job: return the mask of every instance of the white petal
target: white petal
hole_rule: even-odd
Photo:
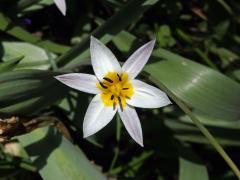
[[[96,86],[97,81],[98,82],[97,78],[93,75],[80,73],[68,73],[70,74],[58,75],[60,76],[55,76],[55,78],[64,84],[68,86],[77,90],[93,94],[97,94],[101,92],[100,91]]]
[[[87,110],[86,114],[84,118],[83,126],[83,130],[84,138],[89,136],[97,132],[107,125],[113,118],[117,110],[113,110],[113,107],[109,106],[104,106],[104,105],[99,94],[95,96],[91,102]]]
[[[66,4],[65,0],[54,0],[55,3],[58,8],[65,17],[66,14]]]
[[[92,36],[91,37],[90,50],[92,66],[93,66],[93,69],[98,79],[100,80],[109,72],[116,72],[120,73],[122,72],[121,67],[119,63],[113,53],[103,44],[98,40]]]
[[[135,109],[131,107],[127,106],[126,106],[122,112],[120,109],[118,111],[121,119],[125,127],[130,135],[137,143],[143,147],[143,138],[141,124]]]
[[[134,79],[140,72],[143,68],[147,62],[150,56],[154,46],[155,42],[155,40],[152,40],[141,47],[131,55],[123,65],[122,68],[123,72],[127,72],[129,74],[129,78],[132,79]]]
[[[169,99],[165,93],[159,89],[153,86],[147,84],[141,81],[137,80],[132,80],[132,84],[134,89],[134,93],[130,100],[127,101],[127,104],[137,107],[148,108],[157,108],[165,106],[171,103]]]

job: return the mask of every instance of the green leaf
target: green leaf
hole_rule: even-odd
[[[41,0],[19,0],[15,5],[14,7],[13,5],[13,10],[14,10],[18,9],[16,10],[20,11],[28,7],[30,7],[39,2]]]
[[[167,61],[155,62],[151,64],[147,65],[145,70],[168,87],[173,93],[195,110],[200,113],[205,114],[212,118],[216,120],[216,125],[218,119],[233,121],[239,120],[240,114],[240,98],[239,94],[240,90],[240,85],[231,79],[224,75],[216,71],[187,59],[170,52],[162,49],[158,49],[154,54],[158,61],[160,58],[167,59]]]
[[[209,144],[209,142],[202,134],[199,129],[192,124],[188,123],[184,123],[175,119],[167,119],[163,122],[165,122],[166,126],[172,130],[174,134],[174,137],[181,141],[182,141],[205,144]],[[210,126],[206,126],[220,144],[226,146],[240,146],[240,143],[237,137],[239,137],[240,135],[239,130],[235,130],[231,129],[214,127]]]
[[[240,82],[240,69],[238,69],[232,72],[232,73],[235,78]]]
[[[115,168],[110,171],[109,174],[113,175],[125,170],[126,172],[126,176],[131,177],[133,177],[135,173],[142,166],[145,160],[146,160],[154,154],[154,152],[152,151],[143,151],[142,154],[138,155],[139,156],[134,156],[132,160],[127,163],[129,164],[126,164],[126,165]]]
[[[208,176],[207,168],[206,167],[200,159],[197,154],[194,153],[190,148],[191,147],[186,147],[180,146],[179,150],[180,152],[179,165],[180,163],[179,180],[207,180],[209,179]]]
[[[178,28],[177,27],[176,32],[179,37],[179,38],[188,43],[191,44],[193,43],[192,37],[188,34],[182,30]]]
[[[131,50],[132,46],[136,39],[136,37],[126,31],[122,31],[115,37],[114,37],[112,41],[121,52],[127,52],[127,53]]]
[[[233,10],[232,10],[231,6],[230,6],[223,0],[217,0],[218,3],[230,14],[234,14]]]
[[[159,27],[157,31],[157,40],[158,42],[160,47],[170,47],[174,46],[176,42],[174,38],[173,38],[171,34],[171,30],[169,26],[167,25],[163,25]]]
[[[68,88],[53,78],[53,76],[57,74],[49,71],[31,70],[23,70],[19,71],[15,71],[6,73],[0,75],[0,85],[1,83],[0,92],[0,113],[9,114],[21,114],[25,115],[25,113],[29,113],[28,115],[36,113],[50,105],[51,105],[59,99],[65,96],[67,92]]]
[[[29,43],[21,42],[10,42],[4,41],[3,43],[2,41],[3,51],[3,60],[5,61],[8,59],[10,59],[17,56],[24,56],[24,57],[21,62],[17,65],[16,69],[35,69],[46,70],[50,67],[50,63],[48,59],[48,56],[45,50]]]
[[[192,112],[188,106],[180,99],[169,89],[161,82],[152,76],[149,76],[149,79],[156,84],[167,93],[167,94],[178,106],[183,112],[187,114],[192,121],[198,128],[209,141],[209,142],[222,157],[235,174],[240,180],[240,171],[236,165],[223,148],[217,141],[214,137],[209,131]]]
[[[32,1],[21,0],[20,2],[19,0],[17,7],[18,11],[21,10],[23,10],[20,12],[26,13],[24,12],[29,12],[39,10],[45,8],[45,7],[53,4],[54,3],[53,0],[37,0],[30,2]]]
[[[213,47],[210,49],[210,51],[218,56],[219,56],[219,57],[222,61],[225,68],[230,63],[231,63],[237,60],[238,58],[239,60],[239,56],[235,53],[230,50],[229,50],[225,48],[221,48]]]
[[[0,63],[0,73],[6,72],[10,71],[15,68],[18,64],[24,57],[25,56],[22,56],[15,58],[5,61],[7,62]]]
[[[222,40],[223,38],[227,33],[230,25],[230,21],[228,20],[224,20],[226,21],[222,21],[217,24],[214,28],[214,32],[213,37],[219,40]]]
[[[77,147],[75,146],[59,133],[56,129],[52,128],[42,128],[34,131],[28,134],[19,137],[20,142],[24,147],[33,162],[39,169],[40,174],[42,178],[48,180],[53,178],[60,180],[72,179],[103,180],[107,179],[97,169],[86,157],[84,153]]]

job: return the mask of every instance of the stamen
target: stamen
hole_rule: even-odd
[[[111,100],[115,99],[114,98],[114,95],[111,95]]]
[[[121,111],[123,111],[123,107],[122,104],[121,99],[118,95],[118,99]]]
[[[130,88],[123,88],[123,90],[128,90]]]
[[[119,81],[122,81],[122,79],[120,75],[118,73],[117,75],[119,79]]]
[[[128,96],[124,96],[128,99],[132,99]]]
[[[99,82],[102,88],[103,87],[105,89],[109,88],[102,83],[103,82]]]
[[[113,82],[110,78],[104,77],[103,79],[109,82],[109,83],[113,83]]]

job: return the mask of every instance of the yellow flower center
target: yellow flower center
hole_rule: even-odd
[[[98,82],[96,85],[101,91],[101,98],[105,106],[113,106],[114,110],[116,107],[116,105],[119,105],[122,110],[123,110],[124,107],[126,107],[126,100],[131,98],[134,93],[134,90],[132,85],[128,78],[128,74],[126,73],[119,74],[115,72],[108,72],[103,79],[103,81],[102,82]]]

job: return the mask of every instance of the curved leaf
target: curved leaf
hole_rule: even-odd
[[[21,56],[16,58],[15,58],[5,61],[7,62],[0,63],[0,73],[7,72],[15,68],[18,64],[24,57],[25,56]]]
[[[222,74],[216,71],[197,63],[174,54],[162,49],[160,49],[154,53],[155,57],[167,59],[167,61],[158,61],[148,65],[145,70],[168,87],[171,91],[181,99],[186,102],[189,106],[199,113],[207,114],[210,118],[211,117],[215,119],[232,120],[232,121],[240,119],[240,98],[239,94],[240,90],[240,85],[236,82]]]
[[[179,176],[179,180],[207,180],[209,179],[207,169],[206,167],[200,159],[197,154],[196,154],[188,147],[180,146],[179,151],[180,149],[180,154],[179,161],[180,165]]]
[[[24,57],[21,62],[17,65],[16,69],[35,69],[46,70],[50,67],[50,63],[48,57],[48,56],[45,50],[41,48],[36,46],[29,43],[21,42],[12,42],[4,41],[3,43],[2,41],[3,51],[3,60],[6,61],[8,60],[6,59],[10,59],[17,56],[24,56]]]
[[[0,92],[0,113],[13,114],[23,114],[28,113],[32,114],[39,111],[49,105],[53,104],[57,100],[65,96],[67,92],[67,88],[63,85],[55,80],[53,77],[55,74],[49,71],[31,70],[20,70],[22,71],[17,71],[6,73],[0,74],[0,85],[1,83]]]
[[[106,179],[94,166],[86,157],[84,153],[77,147],[75,146],[53,128],[42,128],[34,131],[28,134],[19,137],[20,142],[24,147],[34,164],[39,168],[41,176],[46,180],[54,178],[55,179],[62,180],[71,179],[104,180]]]

